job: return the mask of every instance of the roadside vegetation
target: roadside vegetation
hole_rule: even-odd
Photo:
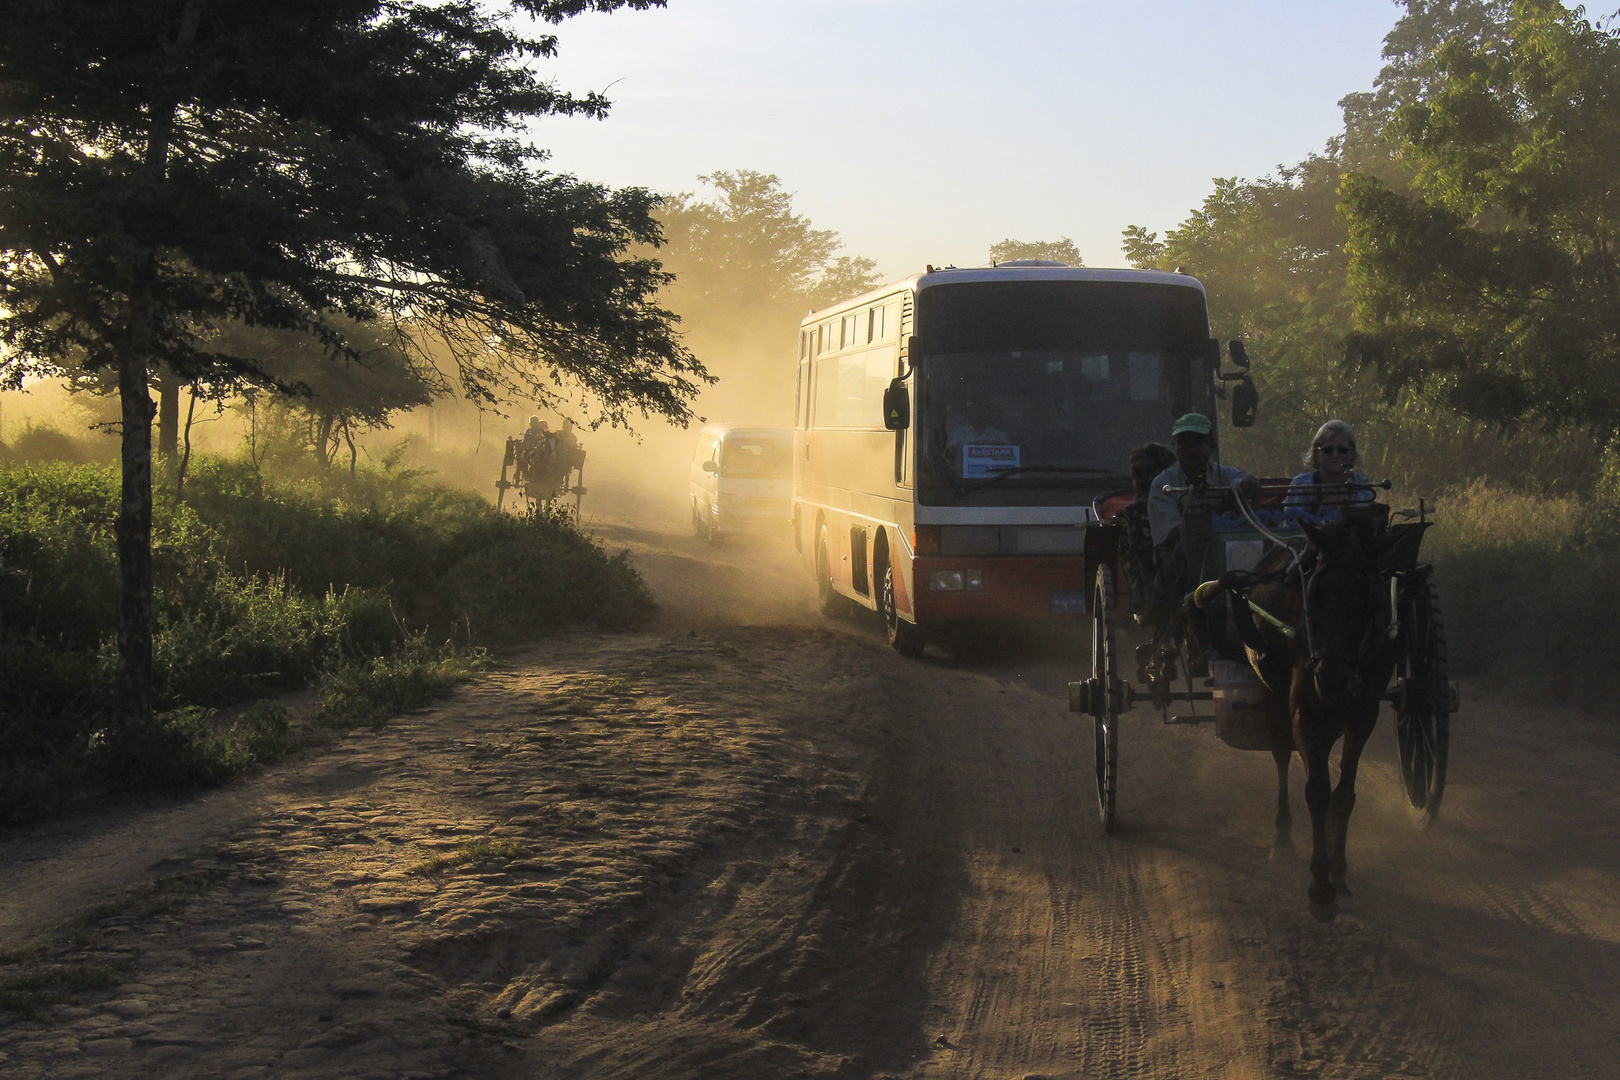
[[[327,724],[375,723],[444,694],[488,662],[484,648],[583,623],[612,629],[634,625],[653,611],[650,594],[623,556],[610,557],[559,511],[501,515],[474,494],[440,486],[389,466],[274,480],[245,460],[195,460],[183,500],[159,484],[154,523],[154,720],[134,727],[110,722],[116,713],[118,565],[112,532],[120,481],[112,466],[63,464],[0,465],[0,823],[50,812],[95,790],[178,789],[214,784],[285,752],[292,743],[286,710],[253,702],[281,692],[315,687]]]
[[[1385,40],[1384,67],[1370,89],[1343,98],[1344,129],[1322,151],[1267,177],[1218,179],[1204,203],[1164,235],[1131,225],[1122,244],[1134,266],[1187,270],[1207,285],[1215,333],[1245,340],[1263,398],[1255,428],[1225,433],[1226,460],[1264,475],[1293,475],[1315,429],[1332,416],[1354,425],[1368,475],[1393,480],[1397,507],[1425,501],[1438,512],[1424,549],[1438,566],[1454,671],[1541,701],[1595,696],[1620,690],[1620,673],[1605,659],[1620,652],[1620,547],[1613,538],[1620,513],[1620,316],[1612,298],[1620,251],[1614,242],[1616,146],[1620,145],[1620,35],[1614,22],[1559,3],[1499,0],[1403,0],[1404,13]]]

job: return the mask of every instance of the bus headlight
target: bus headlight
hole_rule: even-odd
[[[982,571],[977,569],[965,570],[938,570],[930,572],[929,587],[932,591],[949,591],[980,590],[983,586],[983,578]]]

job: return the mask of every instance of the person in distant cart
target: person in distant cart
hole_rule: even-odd
[[[578,447],[578,439],[574,432],[574,422],[570,419],[564,419],[562,429],[555,433],[555,449],[559,457],[563,460],[572,463],[574,459],[574,454]]]
[[[528,426],[519,444],[516,464],[518,481],[526,483],[543,474],[547,470],[554,451],[555,437],[547,423],[535,414],[529,418]]]
[[[1239,468],[1213,462],[1213,425],[1206,415],[1191,412],[1179,418],[1173,426],[1171,442],[1176,461],[1153,479],[1148,500],[1148,516],[1157,565],[1154,583],[1160,605],[1180,606],[1188,592],[1203,580],[1210,549],[1210,536],[1183,536],[1183,514],[1188,501],[1207,489],[1234,488],[1252,503],[1259,493],[1259,480]],[[1210,635],[1201,618],[1189,620],[1195,674],[1203,670]]]

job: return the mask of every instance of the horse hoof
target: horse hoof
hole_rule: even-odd
[[[1332,922],[1336,917],[1338,908],[1336,899],[1323,904],[1318,904],[1313,901],[1310,906],[1311,915],[1317,921],[1324,924]]]
[[[1336,893],[1333,885],[1325,881],[1312,882],[1307,891],[1313,909],[1320,908],[1336,909]]]
[[[1336,893],[1347,897],[1354,896],[1343,879],[1335,879],[1333,883]]]

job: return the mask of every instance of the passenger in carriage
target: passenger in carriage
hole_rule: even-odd
[[[1176,463],[1176,456],[1169,448],[1160,443],[1150,442],[1137,446],[1130,454],[1130,469],[1135,495],[1128,509],[1145,525],[1147,521],[1147,509],[1155,477]]]
[[[1303,458],[1308,470],[1293,477],[1284,500],[1284,512],[1291,522],[1308,521],[1316,523],[1339,520],[1346,505],[1374,502],[1375,492],[1372,488],[1346,489],[1335,487],[1346,484],[1370,484],[1369,479],[1354,468],[1360,461],[1355,435],[1350,425],[1339,419],[1329,419],[1315,434]]]

